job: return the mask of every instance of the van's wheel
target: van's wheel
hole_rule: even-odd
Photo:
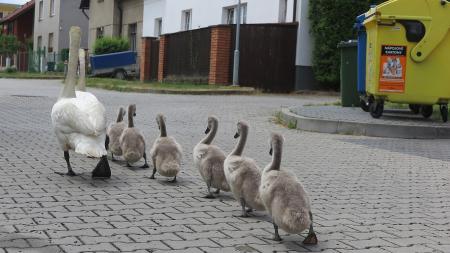
[[[444,105],[440,105],[440,110],[442,119],[444,123],[448,121],[448,105],[446,104],[442,104]]]
[[[364,99],[360,99],[360,108],[365,112],[369,112],[370,107],[370,103]]]
[[[409,109],[415,114],[419,114],[420,112],[421,106],[417,104],[409,104]]]
[[[382,101],[374,101],[374,102],[370,104],[370,108],[369,108],[371,116],[374,118],[380,118],[382,116],[384,109],[384,102]]]
[[[430,118],[433,112],[433,106],[431,105],[425,105],[421,107],[421,112],[423,117],[427,119]]]
[[[114,75],[114,76],[116,79],[125,80],[127,76],[125,71],[123,70],[117,70]]]

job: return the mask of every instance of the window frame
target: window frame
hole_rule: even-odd
[[[154,36],[156,37],[160,37],[162,34],[162,24],[163,26],[162,21],[163,23],[162,17],[158,18],[155,18],[154,25]]]
[[[184,31],[188,31],[192,29],[192,9],[182,10],[182,17],[181,30]]]
[[[49,15],[51,17],[55,16],[55,0],[50,0],[50,4]]]
[[[238,5],[233,5],[229,6],[223,7],[222,18],[222,23],[225,24],[236,24],[237,22],[237,9]],[[241,24],[247,24],[247,3],[242,3],[241,6]],[[231,23],[229,17],[229,12],[232,11],[233,11],[233,19]]]
[[[53,48],[54,50],[54,33],[49,33],[48,36],[47,51],[48,53],[52,53],[54,52]]]
[[[43,0],[40,0],[38,6],[38,20],[41,21],[43,20],[44,5]]]
[[[279,0],[279,15],[278,19],[279,23],[286,23],[287,21],[288,7],[289,1],[287,0]]]

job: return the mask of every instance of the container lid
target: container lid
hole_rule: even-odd
[[[337,47],[340,48],[357,47],[357,45],[358,41],[356,40],[350,40],[346,41],[341,41],[338,45]]]

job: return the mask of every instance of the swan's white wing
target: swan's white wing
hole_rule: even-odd
[[[76,99],[62,99],[56,103],[53,107],[51,116],[52,116],[53,127],[59,131],[65,134],[78,133],[89,136],[95,136],[96,130],[90,119],[89,115],[81,110],[74,101]]]

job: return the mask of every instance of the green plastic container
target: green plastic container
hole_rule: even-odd
[[[360,103],[360,97],[358,93],[357,86],[357,40],[351,40],[349,41],[344,41],[339,43],[338,46],[341,52],[341,58],[340,79],[341,101],[343,107],[359,107]]]

